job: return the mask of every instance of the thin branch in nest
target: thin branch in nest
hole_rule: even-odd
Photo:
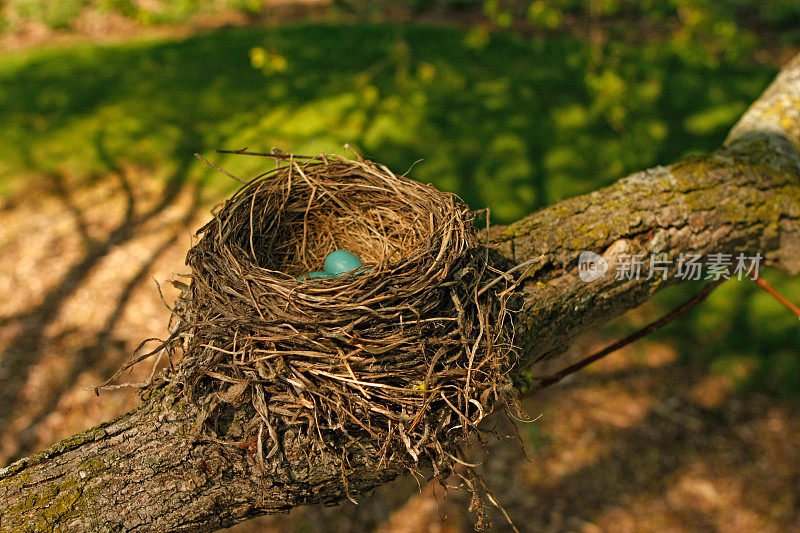
[[[202,162],[218,171],[226,176],[231,178],[240,183],[245,184],[246,182],[225,170],[212,163],[205,158],[199,153],[195,153],[193,156]]]

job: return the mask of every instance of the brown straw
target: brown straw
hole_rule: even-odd
[[[381,165],[329,155],[314,158],[280,155],[279,168],[250,181],[214,213],[214,218],[198,232],[199,240],[186,256],[191,278],[175,306],[171,337],[153,353],[167,353],[174,366],[164,379],[180,386],[188,400],[200,409],[198,428],[206,436],[253,450],[261,466],[281,448],[280,432],[290,427],[301,435],[307,453],[337,454],[370,438],[382,452],[384,460],[416,469],[422,460],[440,476],[450,475],[457,460],[459,445],[469,441],[481,419],[512,398],[511,368],[514,362],[506,302],[513,287],[511,276],[505,274],[499,284],[486,263],[487,249],[478,239],[469,209],[456,197],[393,173]],[[297,279],[301,275],[321,270],[327,253],[346,249],[361,258],[365,268],[333,279]]]

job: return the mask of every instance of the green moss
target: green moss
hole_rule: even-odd
[[[40,492],[39,497],[40,502],[46,503],[55,498],[58,493],[60,489],[58,485],[51,485],[46,488]]]
[[[89,507],[93,499],[100,489],[86,490],[85,479],[102,472],[106,467],[105,463],[98,458],[90,458],[80,463],[76,473],[65,477],[61,482],[50,485],[33,499],[29,496],[26,500],[24,505],[16,511],[22,513],[33,510],[34,515],[33,522],[36,527],[32,530],[50,530],[55,524],[62,523],[68,517],[77,515]],[[81,477],[81,473],[90,475]]]
[[[31,493],[27,495],[27,496],[18,511],[24,512],[28,511],[34,507],[39,500],[39,496],[35,493]]]
[[[26,472],[23,472],[18,475],[17,480],[17,484],[18,482],[20,486],[26,486],[30,484],[32,480],[30,474]]]
[[[40,515],[50,524],[57,523],[70,514],[74,514],[79,506],[77,505],[83,494],[81,487],[72,487],[71,489],[60,492],[58,497],[55,498],[47,507],[43,508]]]
[[[101,458],[97,457],[92,457],[80,463],[79,467],[79,472],[83,472],[88,476],[94,476],[106,470],[107,466]]]
[[[762,146],[763,152],[757,149],[759,143],[755,143],[752,152],[735,158],[695,157],[671,166],[677,189],[684,192],[684,202],[688,211],[713,211],[722,217],[722,221],[739,225],[745,225],[757,222],[770,221],[766,231],[775,235],[778,230],[779,214],[785,210],[775,208],[774,202],[781,201],[781,195],[765,196],[754,190],[742,189],[736,191],[736,201],[729,201],[730,190],[721,187],[717,195],[700,180],[710,181],[706,176],[711,172],[724,170],[726,176],[733,176],[745,174],[756,176],[765,184],[790,184],[794,178],[790,175],[776,170],[766,163],[770,155],[766,153],[767,145]]]

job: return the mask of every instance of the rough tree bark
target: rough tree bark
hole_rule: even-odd
[[[793,274],[800,272],[800,55],[791,62],[732,130],[724,146],[712,154],[636,173],[607,188],[548,207],[509,226],[490,229],[491,240],[506,259],[517,263],[541,256],[525,276],[523,309],[516,319],[516,341],[522,355],[519,372],[560,355],[576,335],[642,303],[677,277],[618,279],[611,274],[591,283],[581,282],[575,272],[579,253],[588,249],[604,256],[612,269],[622,254],[665,254],[675,264],[680,253],[761,253],[769,264]],[[291,432],[284,435],[284,455],[266,480],[248,475],[251,459],[245,451],[215,444],[195,437],[193,410],[165,387],[150,394],[135,411],[66,440],[0,470],[0,531],[210,531],[259,515],[313,503],[337,503],[349,497],[363,495],[401,473],[397,466],[379,468],[369,451],[331,462],[297,453]]]

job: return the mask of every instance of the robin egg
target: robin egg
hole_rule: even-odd
[[[338,250],[328,254],[324,261],[324,267],[326,272],[332,276],[338,276],[362,266],[363,264],[357,256],[350,252],[343,250]]]
[[[309,274],[305,275],[299,277],[298,280],[302,280],[306,278],[329,278],[333,276],[329,272],[325,272],[317,271],[318,272],[313,272]]]

